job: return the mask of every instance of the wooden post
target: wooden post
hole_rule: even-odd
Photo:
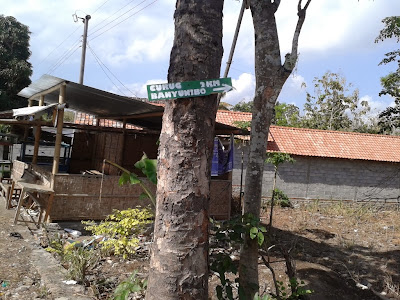
[[[124,118],[123,121],[123,131],[122,135],[121,146],[119,156],[120,156],[119,163],[120,166],[123,166],[124,158],[124,148],[126,136],[126,118]]]
[[[39,106],[44,106],[44,95],[41,95],[40,98],[39,102]]]
[[[54,184],[54,175],[57,174],[59,169],[60,151],[62,139],[63,120],[64,114],[64,109],[62,108],[58,108],[57,119],[57,128],[55,144],[54,155],[52,173],[52,188]],[[65,85],[61,85],[60,89],[59,100],[59,104],[65,104],[66,87]]]
[[[34,149],[32,161],[32,164],[37,164],[38,155],[39,151],[40,140],[41,132],[41,126],[39,125],[40,126],[36,126],[35,139]],[[41,95],[40,98],[39,102],[39,106],[43,106],[44,104],[44,95]]]
[[[41,132],[41,126],[39,125],[40,126],[36,126],[35,138],[34,149],[32,161],[32,164],[37,164],[39,149],[40,140]]]

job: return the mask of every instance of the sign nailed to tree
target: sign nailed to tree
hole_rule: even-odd
[[[180,98],[185,98],[202,96],[206,96],[215,93],[220,93],[227,92],[232,90],[232,85],[231,78],[219,78],[221,79],[216,79],[196,81],[181,82],[175,83],[155,84],[147,85],[148,97],[149,101],[166,100]]]

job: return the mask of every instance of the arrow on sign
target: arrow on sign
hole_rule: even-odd
[[[172,83],[156,84],[147,85],[147,89],[149,101],[153,101],[173,99],[182,98],[191,98],[195,97],[206,96],[215,93],[224,93],[228,92],[232,90],[232,83],[231,78],[220,78],[218,79],[209,79],[197,81],[192,81]]]
[[[214,88],[213,87],[213,92],[227,92],[231,90],[232,90],[232,86],[230,86],[226,84],[222,84],[222,87]]]

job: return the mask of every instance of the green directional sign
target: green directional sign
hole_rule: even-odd
[[[155,84],[147,85],[148,98],[150,102],[151,101],[166,100],[180,98],[185,98],[202,96],[206,96],[215,93],[220,93],[227,92],[232,90],[232,85],[231,78],[221,78],[219,79],[215,79],[196,81],[181,82],[175,83]]]

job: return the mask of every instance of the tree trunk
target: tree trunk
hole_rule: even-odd
[[[300,31],[305,18],[305,12],[311,0],[301,10],[301,0],[298,3],[298,14],[299,18],[294,35],[291,53],[286,54],[284,64],[281,63],[281,55],[275,17],[280,1],[267,1],[251,0],[250,4],[255,36],[255,65],[256,85],[255,96],[253,106],[249,157],[246,172],[244,201],[243,206],[243,213],[250,213],[258,219],[260,215],[264,162],[266,155],[268,132],[273,117],[275,104],[283,85],[295,66],[297,59],[297,48]],[[258,290],[258,248],[257,239],[251,240],[248,234],[241,249],[239,269],[239,280],[240,288],[244,293],[243,299],[253,299],[254,295]]]
[[[210,172],[217,101],[216,94],[211,96],[171,100],[166,103],[160,140],[158,166],[157,202],[153,245],[150,266],[150,271],[146,299],[208,299],[208,207],[210,191]],[[177,82],[219,78],[222,55],[222,18],[223,0],[177,0],[175,15],[175,34],[174,43],[171,53],[168,82]]]

